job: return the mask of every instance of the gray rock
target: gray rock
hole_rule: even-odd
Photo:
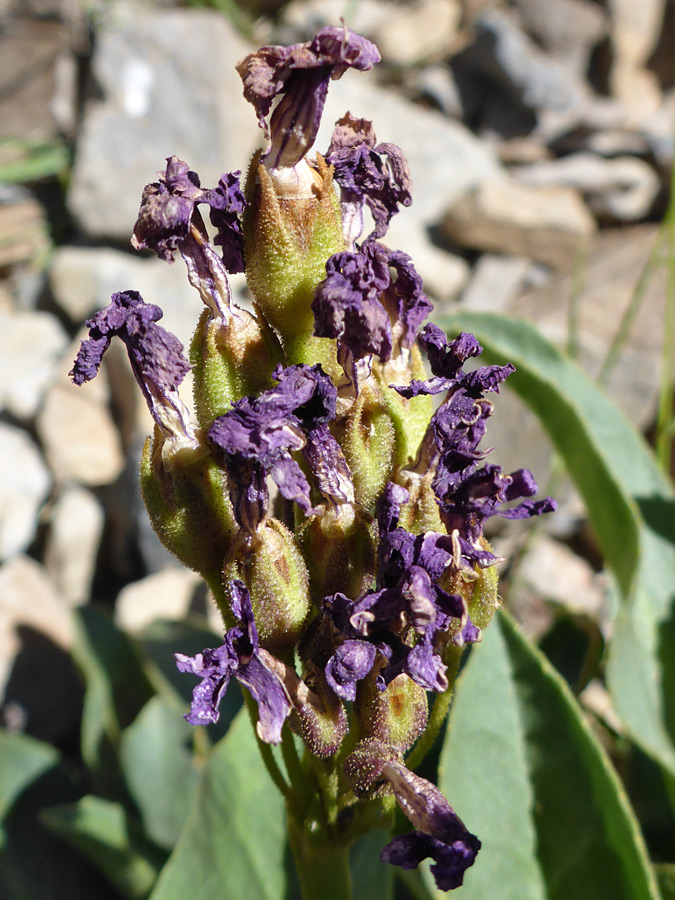
[[[139,6],[115,5],[99,31],[92,66],[103,100],[92,101],[87,108],[78,147],[68,205],[84,230],[92,236],[128,240],[137,214],[143,185],[154,180],[166,157],[175,153],[198,171],[204,185],[214,187],[223,171],[245,168],[259,137],[253,109],[243,99],[240,79],[233,67],[251,48],[234,29],[226,17],[212,10],[154,10]]]
[[[558,160],[540,163],[515,170],[512,175],[521,183],[541,187],[560,186],[574,188],[582,192],[589,206],[598,217],[618,221],[638,221],[648,214],[660,189],[660,180],[653,168],[641,160],[631,157],[605,159],[589,153],[570,154]]]
[[[68,341],[68,337],[57,319],[49,313],[24,311],[19,311],[12,313],[0,312],[0,410],[5,410],[18,419],[29,420],[35,415],[47,387],[53,379],[56,367],[60,361]]]
[[[39,512],[50,490],[51,480],[49,473],[36,446],[24,430],[0,422],[0,516],[0,560],[4,561],[27,548],[35,535]]]
[[[473,310],[496,312],[503,312],[515,298],[525,285],[533,264],[530,260],[524,257],[503,256],[485,253],[481,256],[475,267],[470,280],[461,297],[462,307]]]
[[[103,529],[104,517],[102,509],[96,498],[87,490],[75,487],[67,490],[58,498],[51,511],[50,528],[45,550],[45,567],[53,583],[66,603],[75,606],[85,603],[89,600],[97,553]]]
[[[110,392],[105,372],[102,368],[94,380],[80,387],[73,384],[67,375],[79,346],[79,341],[74,341],[66,352],[58,368],[60,374],[47,393],[36,422],[37,431],[50,469],[59,484],[66,485],[73,483],[94,486],[108,484],[114,481],[123,467],[124,459],[119,435],[108,407]]]
[[[459,25],[462,15],[462,9],[458,0],[416,0],[412,4],[390,5],[389,14],[374,30],[373,38],[379,49],[384,63],[402,67],[414,65],[429,59],[439,58],[451,52],[453,44],[457,42]]]
[[[525,29],[542,45],[556,56],[564,66],[571,69],[580,77],[586,77],[591,51],[608,32],[608,23],[606,13],[596,4],[587,0],[515,0],[515,5]]]
[[[263,43],[291,43],[308,40],[321,28],[327,25],[335,25],[343,16],[349,28],[373,40],[376,29],[392,14],[392,4],[383,0],[362,0],[346,9],[344,0],[293,0],[282,9],[279,26],[272,33],[269,29],[265,32],[261,31],[255,35]],[[259,25],[266,28],[266,23],[262,19]]]
[[[442,223],[443,233],[452,241],[460,245],[477,249],[524,256],[555,268],[564,268],[571,265],[576,255],[586,244],[596,228],[594,220],[576,192],[572,189],[556,187],[535,188],[504,177],[483,183],[478,189],[460,200],[448,209]]]
[[[430,101],[447,116],[451,118],[461,120],[463,116],[464,110],[461,96],[451,70],[446,65],[438,64],[431,64],[420,69],[412,82],[414,91],[420,96],[423,101]]]
[[[541,288],[521,295],[509,306],[510,313],[529,319],[547,337],[559,346],[565,346],[568,339],[570,297],[574,296],[577,310],[577,340],[580,362],[593,378],[597,376],[637,289],[637,285],[654,249],[658,231],[656,225],[604,230],[595,239],[578,273],[557,276]],[[620,355],[607,386],[610,396],[640,430],[651,424],[658,400],[666,290],[666,271],[661,266],[646,281],[645,290]]]
[[[194,594],[201,581],[200,575],[187,569],[169,568],[126,586],[118,595],[115,608],[115,620],[118,626],[130,632],[140,632],[154,621],[160,619],[178,620],[186,617],[189,612]]]

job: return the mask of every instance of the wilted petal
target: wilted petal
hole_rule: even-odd
[[[336,694],[346,700],[354,700],[356,695],[356,682],[362,680],[371,670],[375,660],[376,650],[373,645],[365,641],[347,640],[338,647],[326,666],[325,673],[327,681]]]

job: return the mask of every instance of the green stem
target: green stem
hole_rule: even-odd
[[[349,845],[329,842],[315,843],[308,834],[290,815],[288,825],[289,839],[295,862],[301,889],[302,900],[352,900],[352,890],[349,863]]]
[[[413,771],[422,761],[433,745],[445,721],[450,706],[463,648],[450,647],[446,661],[448,665],[447,673],[449,684],[447,689],[442,693],[437,694],[435,698],[427,727],[406,760],[406,766]]]
[[[259,738],[255,727],[258,714],[255,702],[249,693],[242,687],[242,693],[249,717],[256,736],[257,745],[263,762],[272,780],[284,797],[288,797],[290,789],[274,757],[270,746]]]

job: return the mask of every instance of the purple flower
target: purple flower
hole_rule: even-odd
[[[125,344],[133,372],[155,421],[165,433],[177,436],[193,436],[186,410],[177,393],[178,387],[190,367],[183,354],[182,344],[175,336],[155,323],[164,315],[158,306],[145,303],[137,291],[126,291],[113,294],[109,305],[86,322],[90,337],[82,342],[70,375],[76,385],[80,385],[94,378],[113,337],[117,336]]]
[[[231,611],[238,623],[226,633],[224,642],[218,649],[206,649],[193,657],[175,654],[178,670],[198,676],[201,680],[193,692],[191,711],[184,717],[192,725],[205,725],[218,722],[219,717],[219,705],[233,676],[248,689],[258,706],[259,718],[256,729],[261,740],[267,743],[280,743],[283,723],[291,711],[291,704],[286,690],[267,651],[260,649],[248,590],[240,580],[230,581]]]
[[[146,186],[143,193],[138,218],[134,227],[132,243],[136,249],[150,249],[160,258],[172,263],[175,251],[179,250],[186,260],[199,253],[201,244],[208,243],[205,227],[197,208],[201,202],[209,207],[211,222],[217,230],[216,243],[222,247],[223,263],[226,270],[233,273],[244,271],[243,238],[239,216],[247,205],[239,183],[239,172],[223,174],[215,190],[202,189],[198,175],[189,169],[186,163],[173,156],[168,158],[165,171],[159,173],[159,181]]]
[[[393,761],[383,765],[382,774],[392,787],[398,805],[417,830],[396,837],[381,850],[380,860],[407,870],[416,868],[424,858],[433,859],[431,870],[438,888],[444,891],[449,891],[462,885],[465,871],[473,864],[481,845],[477,837],[469,832],[442,794],[434,785],[411,772],[401,762]]]
[[[398,212],[400,206],[408,206],[412,203],[410,175],[407,162],[400,148],[390,143],[377,144],[371,121],[355,118],[349,112],[336,124],[325,160],[335,168],[334,177],[340,186],[346,237],[350,247],[360,236],[363,229],[363,210],[364,202],[370,208],[376,227],[370,238],[379,239],[385,235],[392,216]]]
[[[210,442],[223,452],[230,477],[231,496],[237,519],[241,527],[252,533],[266,516],[268,502],[266,476],[270,474],[284,497],[297,503],[307,516],[316,513],[311,503],[309,481],[291,453],[305,448],[313,431],[320,429],[335,416],[337,391],[320,366],[295,365],[284,368],[279,365],[273,374],[279,384],[254,398],[246,397],[236,402],[230,411],[214,421],[208,435]],[[309,456],[320,470],[320,486],[331,484],[331,459],[337,464],[344,461],[340,451],[328,440],[323,454],[316,446],[316,442],[312,440]],[[338,491],[341,477],[348,471],[344,462],[344,470],[332,479]]]
[[[348,378],[355,382],[355,363],[374,354],[386,362],[399,347],[408,348],[414,343],[418,327],[433,307],[423,291],[422,282],[407,254],[400,251],[392,251],[374,241],[368,241],[359,251],[334,254],[326,263],[327,276],[317,287],[312,304],[315,321],[314,333],[318,336],[336,339],[338,343],[338,353]]]
[[[318,130],[330,79],[339,79],[349,67],[365,71],[381,60],[375,44],[344,27],[327,26],[321,29],[311,41],[290,46],[266,46],[244,58],[236,67],[243,82],[245,97],[255,108],[260,126],[272,141],[265,161],[268,168],[293,167],[304,157],[314,143]],[[266,119],[275,97],[283,95],[272,115],[268,128]]]

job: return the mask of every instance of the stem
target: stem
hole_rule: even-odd
[[[352,900],[352,890],[349,863],[349,844],[315,843],[307,832],[289,815],[288,824],[289,839],[294,858],[301,889],[302,900]]]
[[[282,774],[274,757],[270,746],[259,738],[255,727],[257,718],[257,707],[251,695],[242,687],[242,693],[249,717],[256,736],[257,745],[263,762],[272,780],[284,797],[288,797],[290,789]]]
[[[448,688],[442,693],[437,694],[435,698],[427,727],[406,760],[406,766],[413,771],[422,761],[433,745],[445,721],[450,706],[463,648],[450,647],[448,653]]]
[[[673,439],[670,424],[673,413],[673,402],[674,396],[672,371],[675,352],[675,161],[671,175],[671,185],[670,200],[666,218],[667,255],[667,273],[666,304],[664,318],[664,332],[662,354],[661,384],[656,434],[656,444],[657,458],[664,472],[670,473],[671,451]]]

